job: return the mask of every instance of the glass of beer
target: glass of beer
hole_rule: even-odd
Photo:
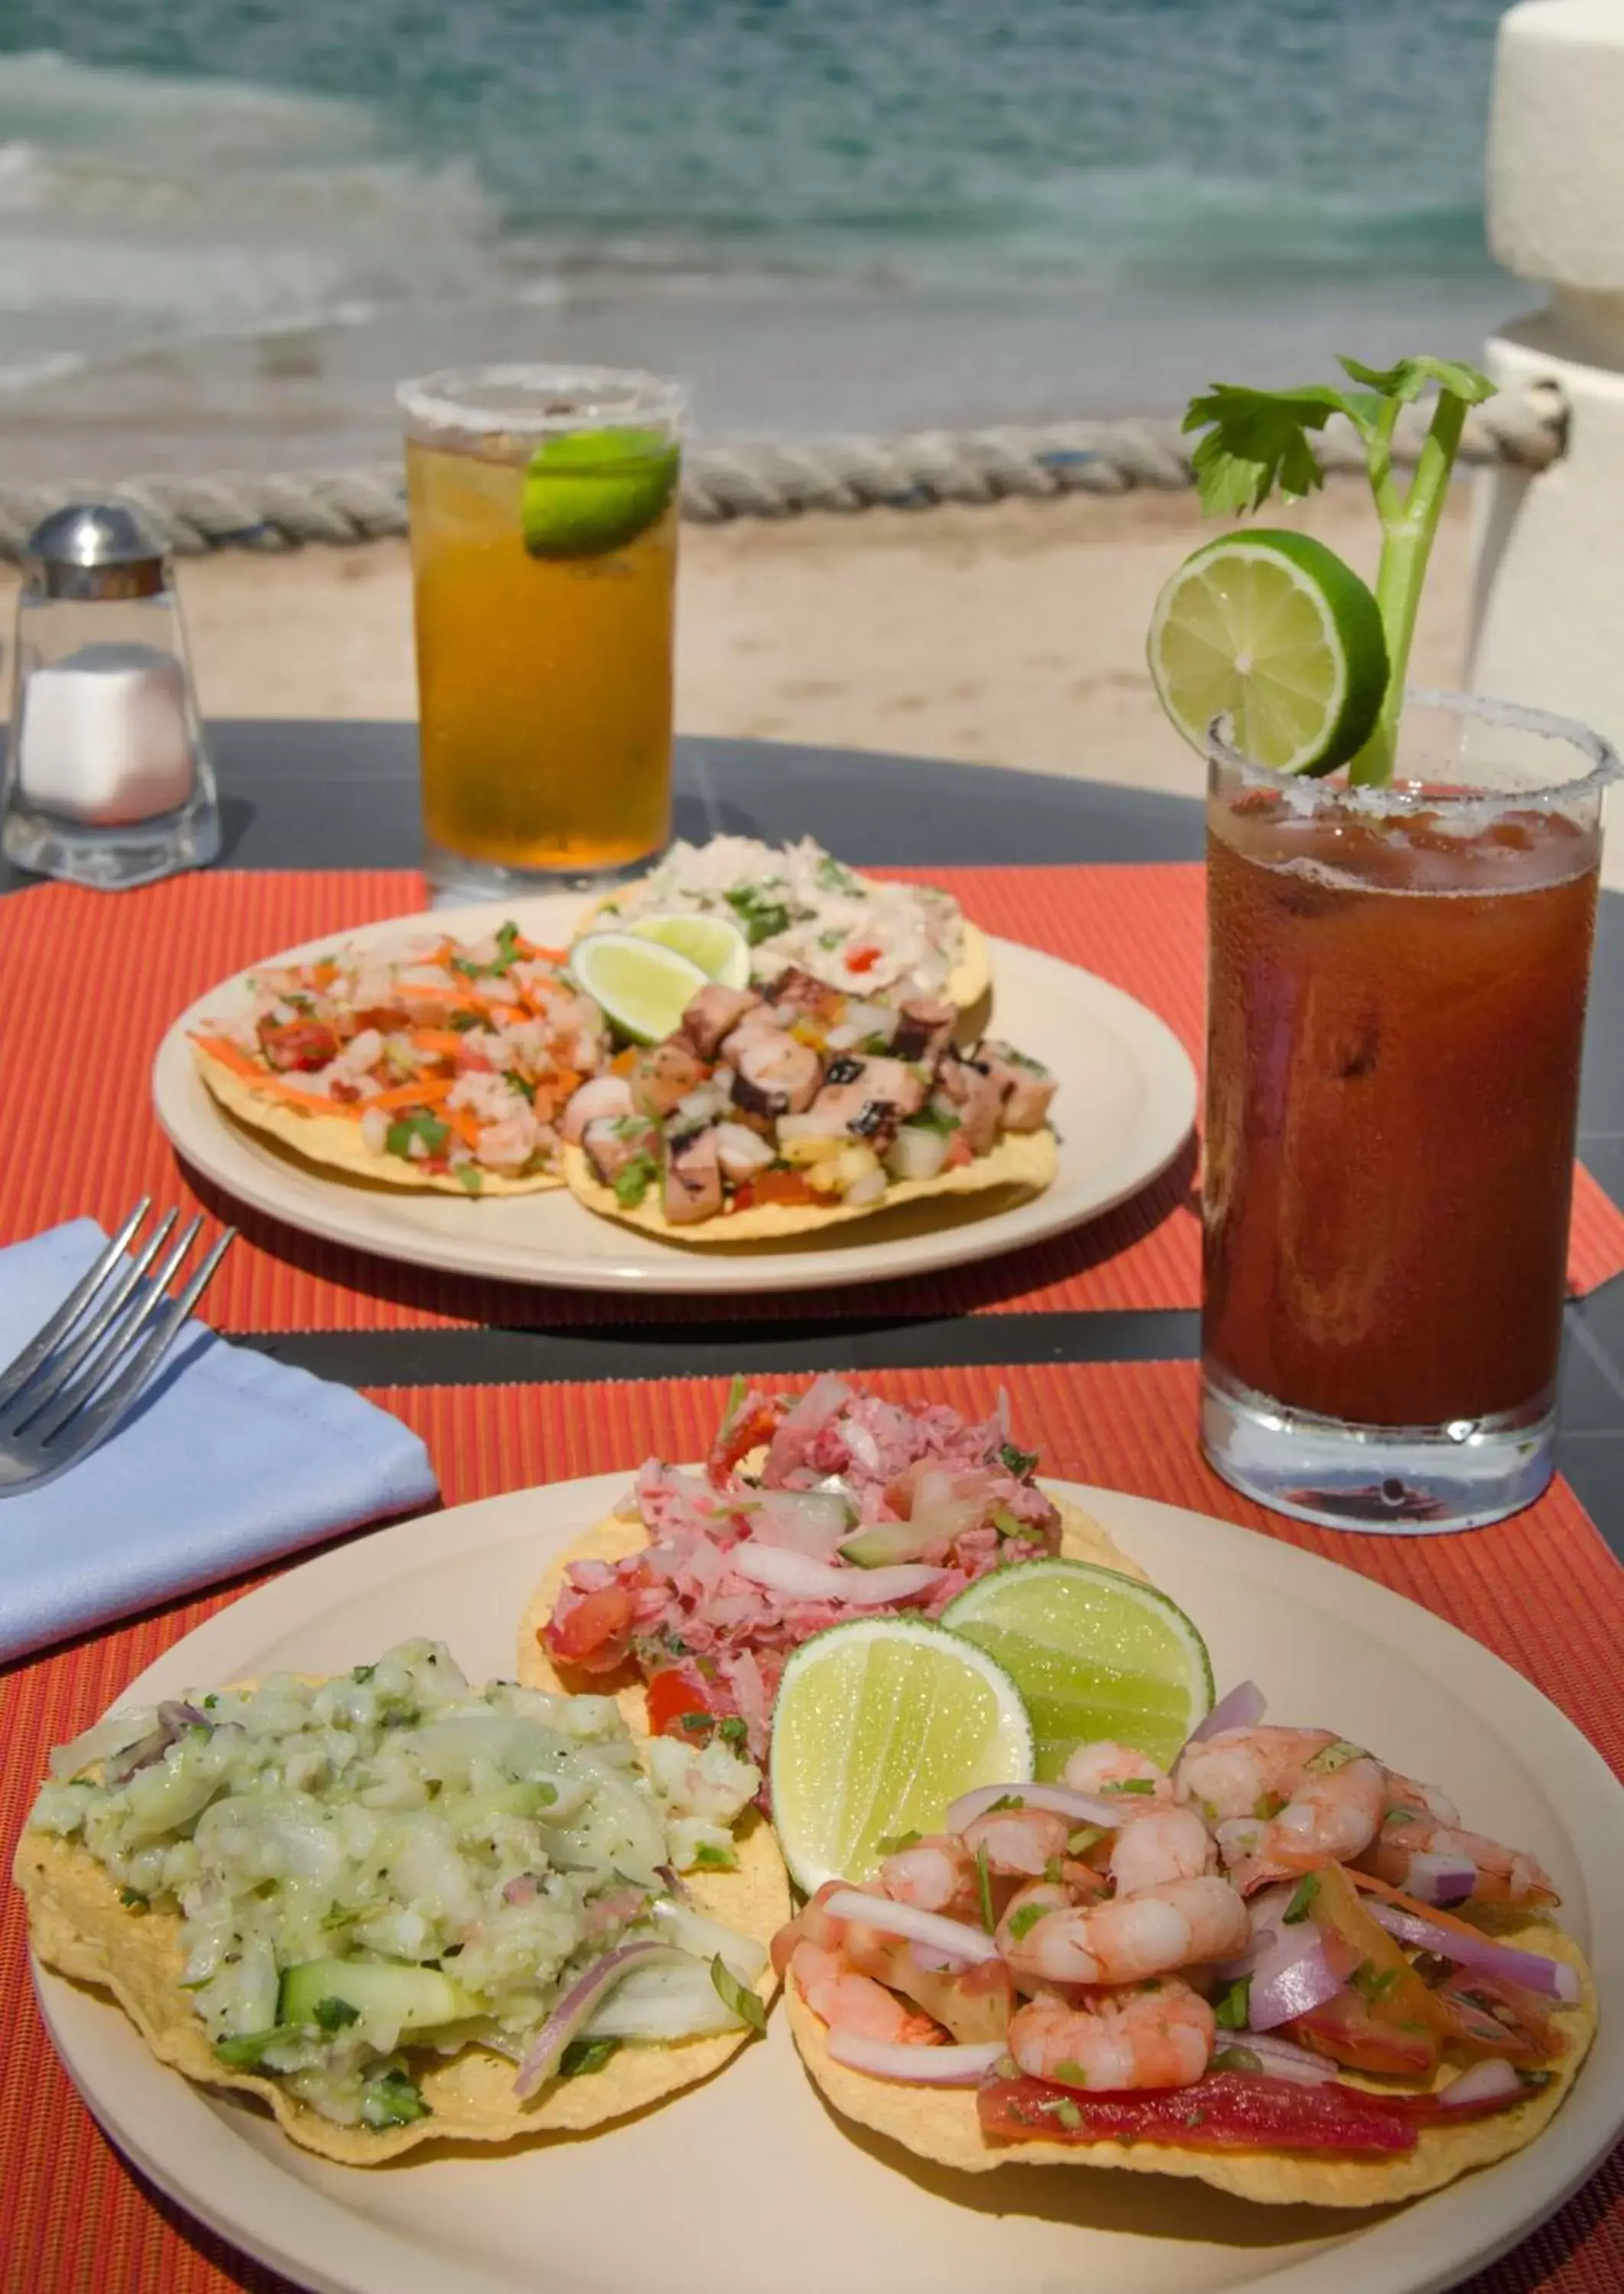
[[[440,372],[402,386],[420,708],[426,869],[434,902],[502,898],[569,883],[588,887],[641,870],[670,839],[673,619],[683,391],[651,375],[596,369],[503,366]]]
[[[1550,1480],[1583,1031],[1598,882],[1603,790],[1620,768],[1605,742],[1573,723],[1474,697],[1415,693],[1406,709],[1392,785],[1289,778],[1254,767],[1215,731],[1208,752],[1209,1035],[1204,1200],[1203,1448],[1227,1480],[1278,1510],[1333,1526],[1421,1531],[1475,1526],[1526,1505]]]

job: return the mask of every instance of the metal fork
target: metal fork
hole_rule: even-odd
[[[87,1455],[126,1418],[216,1271],[238,1230],[225,1228],[175,1298],[165,1296],[201,1229],[202,1218],[195,1216],[147,1285],[142,1281],[175,1227],[177,1213],[168,1212],[134,1257],[125,1254],[152,1206],[145,1197],[53,1315],[0,1376],[0,1498],[40,1485]]]

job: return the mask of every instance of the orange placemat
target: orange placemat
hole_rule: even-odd
[[[1624,1697],[1616,1677],[1624,1577],[1571,1492],[1560,1483],[1516,1521],[1457,1538],[1364,1539],[1283,1521],[1239,1499],[1205,1468],[1193,1447],[1197,1371],[1192,1363],[1137,1364],[877,1374],[871,1383],[898,1397],[926,1391],[982,1415],[1006,1387],[1019,1435],[1041,1445],[1048,1468],[1238,1520],[1353,1566],[1419,1601],[1491,1647],[1566,1711],[1618,1769],[1624,1767]],[[7,2034],[6,2077],[0,2083],[0,2287],[7,2294],[134,2294],[287,2293],[281,2280],[244,2259],[152,2191],[114,2154],[77,2099],[49,2046],[28,1992],[20,1901],[9,1890],[0,1916],[0,2030]],[[724,1402],[726,1381],[714,1379],[557,1387],[394,1390],[373,1395],[426,1436],[452,1504],[547,1479],[635,1467],[651,1450],[680,1458],[702,1450]],[[85,1727],[158,1653],[243,1590],[239,1586],[175,1607],[12,1671],[4,1683],[5,1751],[0,1774],[0,1837],[9,1852],[50,1746]],[[1476,2294],[1614,2294],[1624,2282],[1624,2153],[1616,2153],[1587,2187],[1519,2249],[1472,2282]],[[1541,1598],[1528,1600],[1529,1565],[1538,1562]]]
[[[110,899],[71,887],[43,886],[0,900],[0,1076],[4,1077],[7,1153],[0,1166],[0,1241],[89,1212],[111,1227],[142,1192],[193,1208],[199,1201],[151,1115],[147,1080],[156,1045],[177,1013],[219,980],[285,946],[420,907],[422,880],[407,871],[209,873]],[[544,1289],[447,1276],[346,1250],[239,1208],[206,1186],[204,1206],[245,1230],[210,1293],[210,1317],[223,1330],[377,1330],[463,1326],[691,1322],[693,1302]],[[973,1267],[880,1286],[704,1302],[707,1320],[889,1315],[1194,1307],[1200,1289],[1194,1148],[1133,1201],[1068,1236]],[[986,929],[1045,949],[1110,979],[1160,1013],[1199,1062],[1204,980],[1203,880],[1198,865],[890,871],[948,885]],[[1583,1170],[1578,1174],[1570,1278],[1580,1294],[1624,1268],[1624,1217]]]

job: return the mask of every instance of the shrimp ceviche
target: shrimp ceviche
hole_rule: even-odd
[[[915,994],[893,1001],[852,997],[791,965],[759,989],[710,984],[695,993],[676,1030],[597,1088],[570,1183],[590,1208],[664,1225],[749,1239],[745,1215],[771,1209],[797,1215],[784,1232],[843,1210],[876,1209],[916,1182],[946,1190],[1003,1180],[1042,1185],[1053,1175],[1053,1143],[1046,1127],[1056,1081],[1040,1063],[991,1037],[963,1052],[954,1042],[957,1007],[937,995]],[[1011,1142],[1025,1143],[1027,1154],[1007,1152]]]
[[[643,1467],[624,1516],[570,1554],[535,1606],[539,1654],[571,1678],[603,1677],[629,1666],[646,1682],[649,1732],[702,1737],[717,1729],[765,1753],[771,1706],[787,1655],[812,1634],[838,1621],[888,1610],[935,1617],[971,1581],[999,1566],[1060,1551],[1064,1515],[1034,1478],[1038,1459],[1014,1444],[1005,1412],[972,1423],[946,1403],[896,1404],[825,1375],[800,1397],[756,1392],[739,1381],[702,1472],[687,1472],[656,1459]]]
[[[1572,2044],[1560,2022],[1581,1996],[1579,1969],[1567,1959],[1498,1941],[1483,1920],[1542,1915],[1558,1899],[1534,1859],[1466,1828],[1450,1802],[1328,1729],[1223,1724],[1230,1698],[1167,1771],[1121,1744],[1086,1743],[1071,1753],[1060,1785],[988,1786],[954,1802],[938,1834],[897,1842],[868,1887],[826,1883],[775,1939],[775,1956],[831,2062],[895,2088],[968,2089],[984,2151],[1006,2157],[1028,2145],[1152,2144],[1191,2152],[1318,2153],[1332,2158],[1403,2160],[1428,2131],[1516,2111],[1551,2084]]]
[[[345,1146],[411,1180],[450,1183],[476,1195],[491,1182],[556,1184],[568,1106],[581,1085],[606,1065],[610,1039],[600,1011],[563,973],[561,951],[539,948],[510,922],[483,940],[442,939],[391,958],[353,948],[251,976],[248,1009],[194,1038],[206,1080],[221,1092],[223,1074],[247,1086],[252,1099],[328,1122],[306,1127],[298,1142],[320,1159],[345,1160]]]

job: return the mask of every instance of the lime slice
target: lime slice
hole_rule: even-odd
[[[1255,532],[1222,537],[1192,554],[1165,585],[1154,609],[1148,645],[1149,666],[1162,707],[1186,740],[1203,753],[1213,719],[1226,713],[1232,720],[1234,746],[1254,761],[1285,772],[1319,775],[1347,761],[1362,746],[1374,727],[1388,682],[1388,660],[1379,607],[1365,583],[1326,546],[1301,533]]]
[[[572,433],[546,441],[531,457],[522,484],[521,517],[524,547],[532,556],[551,559],[591,558],[621,549],[660,520],[678,487],[679,450],[660,430],[613,427]]]
[[[634,1043],[647,1044],[661,1040],[677,1029],[688,1003],[708,982],[708,976],[692,959],[678,951],[627,931],[605,931],[584,936],[571,950],[570,968],[581,988],[600,1006],[613,1026]]]
[[[792,1875],[808,1893],[833,1876],[862,1883],[874,1875],[891,1838],[940,1828],[946,1807],[958,1795],[980,1785],[1031,1780],[1033,1737],[1019,1691],[1003,1670],[968,1640],[922,1619],[887,1615],[833,1626],[801,1644],[785,1665],[775,1709],[770,1765],[774,1826]]]
[[[1108,1738],[1133,1745],[1165,1765],[1213,1705],[1213,1674],[1206,1647],[1191,1621],[1167,1598],[1142,1582],[1096,1565],[1052,1558],[994,1571],[968,1587],[943,1613],[942,1623],[992,1655],[1019,1687],[1034,1728],[1037,1778],[1056,1779],[1069,1752],[1080,1743]]]
[[[749,940],[728,918],[694,913],[672,913],[647,916],[630,923],[626,928],[633,934],[677,950],[695,964],[710,979],[736,990],[749,986],[751,972]]]

